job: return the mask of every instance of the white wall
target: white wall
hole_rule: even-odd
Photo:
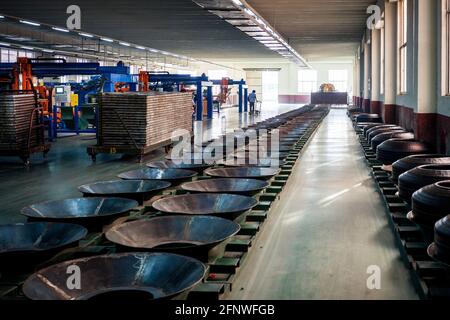
[[[325,62],[314,62],[310,63],[313,68],[318,71],[318,87],[323,83],[327,83],[331,81],[329,81],[329,70],[347,70],[348,76],[348,82],[347,91],[349,94],[349,96],[352,96],[351,93],[353,90],[353,75],[354,77],[353,68],[353,61],[343,62],[329,62],[323,61]]]

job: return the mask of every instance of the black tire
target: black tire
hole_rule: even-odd
[[[436,164],[450,164],[450,157],[446,157],[445,155],[437,154],[421,154],[417,155],[414,155],[403,158],[393,163],[392,168],[392,179],[396,184],[400,175],[419,166],[423,165]]]
[[[413,193],[426,186],[436,183],[440,181],[450,180],[450,164],[444,165],[436,164],[438,165],[423,165],[415,168],[404,173],[400,175],[398,181],[399,196],[408,203],[411,203],[412,199]]]
[[[373,126],[364,131],[364,135],[367,140],[369,138],[369,134],[373,132],[374,131],[381,129],[390,128],[394,128],[396,127],[401,128],[395,125],[385,124],[379,124],[375,126]]]
[[[430,148],[425,144],[421,142],[413,140],[395,139],[389,139],[380,144],[377,148],[377,160],[381,162],[386,165],[390,165],[396,161],[400,159],[411,155],[418,154],[423,154],[431,152]]]
[[[450,180],[445,180],[422,188],[415,192],[412,197],[412,217],[414,222],[420,225],[423,225],[432,230],[437,221],[450,214]]]
[[[371,146],[372,150],[376,151],[377,147],[382,143],[387,140],[395,138],[398,139],[406,140],[410,140],[414,139],[414,134],[409,132],[402,132],[394,131],[392,132],[386,132],[378,135],[374,137],[371,141]]]
[[[355,117],[355,121],[358,123],[359,122],[369,122],[380,123],[382,122],[382,118],[380,115],[376,114],[360,114]]]
[[[389,128],[382,128],[375,130],[372,131],[368,134],[367,139],[369,142],[370,143],[371,143],[373,138],[382,133],[393,132],[406,132],[406,130],[400,127],[391,127]]]

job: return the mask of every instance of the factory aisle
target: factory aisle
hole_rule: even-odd
[[[233,299],[417,299],[409,273],[402,262],[380,198],[364,161],[361,149],[345,110],[333,109],[320,127],[297,164],[286,188],[281,195],[281,199],[272,209],[270,217],[266,224],[245,265],[240,272],[233,291],[228,298]],[[381,268],[381,290],[371,290],[367,289],[368,267],[373,265]]]
[[[144,167],[146,162],[164,159],[165,154],[163,149],[156,150],[147,155],[142,164],[138,163],[134,157],[102,154],[97,157],[97,162],[93,163],[86,152],[87,146],[95,144],[95,135],[81,135],[59,138],[53,143],[47,159],[43,159],[41,154],[32,155],[32,164],[30,168],[26,169],[18,157],[0,157],[0,201],[2,205],[0,212],[0,224],[23,222],[25,218],[19,214],[22,208],[33,203],[50,200],[80,197],[77,187],[81,185],[98,181],[115,180],[119,173]],[[293,104],[287,105],[278,104],[263,109],[263,113],[256,117],[245,114],[239,114],[237,108],[225,109],[211,121],[205,121],[204,126],[213,128],[217,137],[222,131],[231,132],[238,128],[302,106]]]

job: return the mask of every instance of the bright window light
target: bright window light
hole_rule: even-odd
[[[40,26],[40,24],[38,23],[33,22],[24,20],[20,20],[20,23],[29,25],[34,26]]]

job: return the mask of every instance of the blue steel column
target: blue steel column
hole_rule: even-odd
[[[243,111],[243,86],[241,81],[239,84],[239,113],[242,113]]]
[[[244,111],[245,113],[248,112],[248,88],[246,88],[248,87],[244,88]]]
[[[208,102],[207,109],[207,117],[208,119],[212,119],[213,115],[213,99],[212,86],[208,86],[207,89],[207,104]]]
[[[202,121],[203,117],[203,105],[202,88],[201,81],[200,81],[198,82],[197,83],[197,94],[196,92],[197,97],[196,116],[196,120],[198,121]]]

